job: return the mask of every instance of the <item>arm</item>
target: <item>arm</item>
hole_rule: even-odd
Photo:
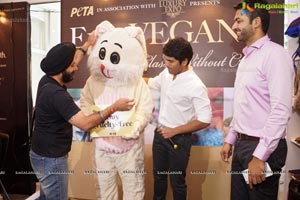
[[[232,153],[232,147],[236,140],[236,133],[233,128],[234,120],[233,118],[229,126],[229,131],[225,139],[224,144],[220,152],[221,158],[224,162],[229,163],[228,159],[231,157]]]
[[[160,134],[166,139],[170,138],[178,134],[184,134],[193,132],[207,127],[211,123],[207,123],[196,120],[191,120],[193,121],[189,122],[186,124],[173,128],[166,127],[162,128],[159,129]]]
[[[115,103],[101,111],[87,116],[81,111],[79,111],[79,112],[70,118],[69,123],[85,131],[87,131],[103,122],[115,112],[118,111],[126,111],[131,109],[134,105],[134,101],[128,99],[122,98],[118,100]]]
[[[134,116],[135,121],[134,122],[133,128],[131,134],[131,136],[126,136],[122,138],[126,139],[136,139],[146,126],[150,120],[152,115],[151,116],[152,112],[154,106],[152,100],[151,94],[149,89],[147,85],[145,84],[144,80],[140,80],[137,88],[135,94],[136,110]]]
[[[90,32],[87,40],[81,47],[76,50],[74,58],[74,62],[78,65],[80,63],[84,56],[87,52],[89,47],[94,45],[96,43],[96,39],[97,39],[94,33],[94,30],[91,34]]]
[[[263,69],[264,74],[266,78],[270,101],[270,111],[269,113],[263,129],[260,135],[262,136],[253,154],[252,160],[248,163],[248,167],[250,172],[249,177],[249,184],[250,188],[259,183],[265,180],[265,174],[263,173],[265,170],[265,163],[268,159],[270,155],[274,152],[278,145],[280,139],[284,137],[289,118],[291,113],[292,107],[292,93],[293,77],[294,73],[290,56],[282,49],[276,49],[272,52],[271,56],[270,53],[266,59],[266,63]]]
[[[224,162],[229,163],[229,160],[227,160],[231,157],[232,153],[232,144],[230,144],[226,142],[224,142],[224,144],[220,152],[221,158]]]
[[[130,100],[128,99],[122,98],[118,100],[110,106],[105,109],[102,112],[101,110],[103,119],[101,119],[100,113],[93,113],[92,115],[91,110],[90,111],[91,106],[95,104],[90,88],[93,83],[92,77],[89,77],[84,87],[81,91],[81,96],[80,103],[81,111],[72,117],[73,119],[74,120],[71,119],[70,123],[75,126],[86,131],[102,123],[110,116],[116,111],[124,111],[129,110],[135,105],[134,100]]]
[[[192,104],[195,111],[194,117],[195,119],[185,124],[173,128],[165,127],[164,128],[160,128],[159,132],[162,134],[165,139],[170,138],[178,134],[184,134],[193,132],[208,127],[210,123],[212,114],[211,110],[210,101],[207,94],[207,90],[205,86],[198,84],[200,85],[193,87],[195,88],[190,88],[190,94],[191,104]]]
[[[286,133],[286,128],[291,114],[292,108],[292,100],[293,78],[294,75],[293,66],[290,56],[283,49],[281,50],[276,49],[272,54],[270,53],[266,59],[266,63],[263,69],[263,71],[266,81],[269,99],[270,108],[270,112],[269,112],[263,128],[260,134],[262,136],[253,154],[257,158],[265,162],[274,151],[276,149],[280,139],[285,137]]]
[[[189,133],[199,130],[203,129],[209,126],[210,123],[208,123],[202,122],[198,120],[194,120],[184,125],[176,127],[175,129],[175,133],[179,134],[184,133]]]
[[[82,89],[81,91],[80,98],[80,108],[83,112],[86,115],[90,115],[92,113],[91,108],[92,105],[95,105],[94,98],[91,91],[92,90],[93,82],[93,78],[91,75],[86,82],[86,83]]]
[[[153,89],[157,90],[161,89],[162,81],[166,75],[167,73],[168,75],[168,70],[166,69],[164,69],[160,74],[152,78],[149,78],[143,77],[144,80],[149,87],[151,89]]]
[[[135,101],[139,103],[136,104],[136,108],[135,117],[136,121],[139,125],[139,131],[142,131],[147,124],[150,120],[152,115],[151,115],[153,110],[154,104],[153,106],[152,97],[150,91],[148,87],[144,82],[145,81],[141,80],[139,86],[139,91],[136,91],[136,94]]]

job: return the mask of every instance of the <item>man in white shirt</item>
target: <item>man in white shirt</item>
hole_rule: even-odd
[[[160,90],[161,95],[160,100],[159,127],[155,130],[155,134],[153,142],[153,159],[154,181],[154,200],[165,199],[167,188],[167,177],[169,173],[173,192],[173,198],[176,200],[186,200],[187,188],[185,180],[186,170],[188,163],[192,141],[191,136],[194,131],[202,129],[208,126],[211,120],[211,108],[209,99],[207,93],[207,88],[193,70],[189,63],[193,55],[193,51],[189,42],[182,38],[176,38],[169,41],[163,48],[163,58],[165,63],[166,69],[162,71],[159,75],[153,78],[144,78],[150,88]]]

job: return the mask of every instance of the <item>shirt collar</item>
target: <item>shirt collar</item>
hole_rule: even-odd
[[[244,55],[246,56],[244,57],[247,57],[255,50],[260,48],[266,43],[269,41],[270,41],[270,39],[268,35],[265,35],[265,36],[259,39],[249,46],[244,47],[243,51],[242,49]]]
[[[191,66],[189,66],[187,70],[181,73],[177,74],[176,78],[177,77],[178,78],[179,77],[186,76],[184,75],[188,74],[193,70]]]

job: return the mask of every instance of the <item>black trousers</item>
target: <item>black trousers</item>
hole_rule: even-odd
[[[231,200],[277,200],[279,181],[280,175],[282,171],[282,168],[285,164],[287,153],[287,144],[285,139],[281,139],[275,151],[274,151],[266,162],[268,162],[274,174],[271,176],[266,178],[266,180],[261,183],[256,185],[251,189],[244,179],[242,174],[238,173],[248,168],[248,164],[252,158],[252,154],[257,146],[258,142],[254,141],[242,140],[238,140],[235,145],[234,150],[232,162],[232,171],[236,173],[231,174]]]
[[[165,200],[165,198],[168,186],[168,175],[170,175],[170,180],[173,192],[173,200],[186,200],[187,192],[187,188],[185,180],[186,173],[186,169],[188,164],[190,153],[191,145],[192,143],[191,134],[187,134],[177,135],[171,138],[173,142],[179,146],[175,149],[173,145],[170,140],[164,138],[158,133],[156,128],[155,132],[153,144],[153,163],[154,185],[154,200]]]

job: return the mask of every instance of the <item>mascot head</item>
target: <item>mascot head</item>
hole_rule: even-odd
[[[115,28],[109,21],[103,21],[96,27],[95,32],[97,39],[96,44],[92,48],[88,60],[88,66],[92,76],[96,76],[107,84],[114,85],[134,84],[142,77],[144,69],[145,71],[148,67],[146,45],[144,34],[140,27],[133,27]]]

